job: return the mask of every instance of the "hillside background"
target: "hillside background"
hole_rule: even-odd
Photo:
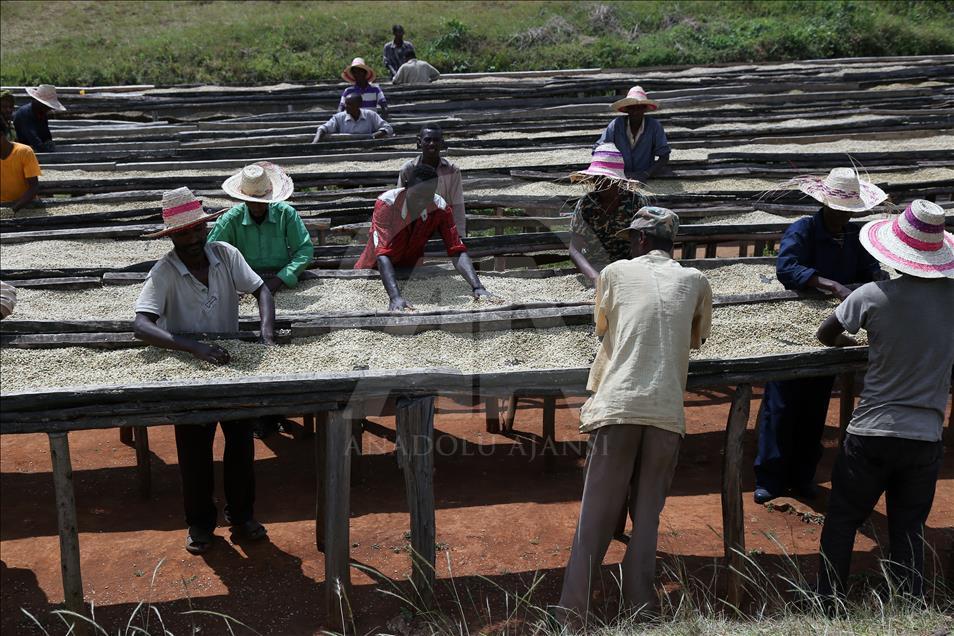
[[[351,57],[361,56],[381,71],[381,51],[393,23],[402,23],[420,56],[444,72],[495,71],[772,61],[806,58],[954,53],[954,1],[818,1],[588,2],[94,2],[0,2],[0,79],[5,86],[50,82],[58,85],[215,83],[230,84],[334,80]]]

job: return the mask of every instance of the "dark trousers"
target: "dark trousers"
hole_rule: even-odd
[[[214,491],[213,444],[217,424],[212,423],[204,425],[175,425],[175,434],[178,460],[182,482],[184,505],[187,525],[212,531],[217,526],[217,510],[213,497]],[[223,461],[224,467],[225,514],[234,526],[252,518],[255,492],[255,486],[253,469],[254,459],[253,420],[222,422],[225,445]]]
[[[829,376],[767,383],[758,422],[758,452],[755,462],[756,487],[766,489],[776,495],[784,494],[788,489],[806,486],[813,482],[817,465],[822,455],[821,439],[824,431],[834,378]]]
[[[845,590],[856,532],[872,511],[881,496],[885,492],[889,532],[889,571],[896,584],[903,585],[903,591],[919,596],[923,595],[923,576],[924,554],[923,527],[932,506],[943,453],[942,442],[928,442],[897,438],[863,436],[848,434],[837,458],[832,477],[832,489],[821,538],[821,553],[819,593],[825,595]]]

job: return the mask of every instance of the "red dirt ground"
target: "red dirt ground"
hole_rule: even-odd
[[[323,613],[323,557],[314,544],[315,476],[313,443],[284,434],[257,444],[257,517],[269,527],[269,542],[242,546],[231,543],[222,527],[215,548],[205,557],[189,556],[184,549],[184,531],[172,429],[162,427],[150,429],[153,470],[153,497],[147,502],[137,495],[134,450],[120,443],[116,429],[71,433],[85,593],[98,619],[115,634],[140,600],[154,602],[167,628],[180,634],[196,623],[207,633],[225,633],[221,621],[181,615],[190,608],[226,613],[265,634],[316,634],[323,628],[341,630],[337,618]],[[456,452],[436,459],[437,538],[440,599],[449,600],[451,580],[465,599],[463,604],[471,626],[489,625],[506,618],[501,590],[524,591],[538,572],[545,577],[532,598],[539,605],[556,602],[577,516],[583,476],[582,463],[568,451],[552,474],[543,472],[542,461],[516,440],[484,432],[483,413],[442,400],[437,414],[438,450]],[[20,607],[54,624],[48,612],[63,601],[48,444],[44,435],[0,437],[0,545],[2,596],[2,633],[33,633]],[[728,408],[725,392],[688,395],[688,433],[661,524],[660,556],[665,562],[677,557],[690,573],[708,581],[722,552],[720,486],[722,436]],[[370,418],[379,426],[364,435],[365,452],[352,496],[352,559],[403,586],[411,565],[406,550],[408,523],[402,478],[393,453],[393,418]],[[794,514],[755,505],[751,498],[757,400],[753,402],[746,440],[745,500],[746,546],[760,565],[769,569],[783,563],[783,550],[811,572],[821,527]],[[400,603],[379,590],[392,588],[353,568],[353,605],[359,632],[376,631],[400,613]],[[954,545],[954,464],[947,458],[928,526],[928,538],[947,563]],[[872,525],[857,537],[855,571],[872,566],[880,548],[873,538],[886,536],[883,501]],[[825,440],[826,452],[818,474],[825,493],[814,508],[823,513],[837,440],[837,401],[833,400]],[[581,442],[577,429],[579,399],[559,404],[557,434],[559,442]],[[516,430],[540,434],[540,403],[529,399],[517,414]],[[613,542],[606,563],[619,563],[623,545]],[[153,586],[152,570],[162,561]]]

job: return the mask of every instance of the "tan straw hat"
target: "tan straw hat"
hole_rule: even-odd
[[[649,99],[647,93],[639,86],[635,86],[628,91],[626,98],[615,101],[612,105],[612,109],[618,111],[623,112],[624,108],[635,105],[644,105],[648,107],[647,109],[653,111],[658,110],[658,103]]]
[[[196,198],[189,188],[183,187],[169,191],[163,193],[162,204],[162,217],[166,228],[160,231],[143,235],[144,238],[159,238],[185,230],[199,224],[216,218],[223,213],[225,209],[209,214],[205,212],[200,200]]]
[[[866,250],[879,261],[902,273],[923,278],[954,278],[954,235],[944,230],[945,212],[938,204],[924,200],[915,200],[903,212],[892,219],[871,221],[862,227],[859,238]]]
[[[262,161],[244,167],[241,171],[225,180],[222,185],[222,189],[232,198],[246,201],[268,203],[283,201],[289,198],[294,190],[293,180],[278,166],[268,161]]]
[[[801,191],[827,206],[833,209],[858,213],[868,211],[887,199],[887,194],[874,184],[861,179],[854,168],[834,168],[827,177],[809,176],[799,176],[785,183],[783,187],[796,187]]]
[[[606,181],[614,181],[621,189],[633,192],[647,194],[642,183],[636,180],[627,178],[624,171],[624,159],[616,146],[611,143],[603,143],[593,153],[591,162],[588,168],[569,174],[570,182],[592,185],[597,188],[603,188]]]
[[[60,102],[57,96],[55,86],[47,84],[42,84],[34,88],[28,86],[25,90],[30,97],[57,111],[64,111],[68,109]]]
[[[376,77],[375,71],[365,63],[364,59],[360,57],[357,57],[353,59],[352,63],[345,68],[341,75],[344,80],[350,83],[355,83],[355,80],[350,70],[354,67],[358,67],[363,69],[368,73],[367,81],[370,83],[374,81]]]

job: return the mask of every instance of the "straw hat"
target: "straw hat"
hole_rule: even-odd
[[[28,86],[25,90],[30,97],[57,111],[64,111],[68,109],[58,100],[55,87],[48,84],[42,84],[34,88]]]
[[[635,105],[646,105],[648,109],[653,111],[658,110],[658,103],[649,99],[647,93],[639,86],[635,86],[628,91],[626,98],[615,101],[612,105],[612,109],[623,113],[624,108]]]
[[[605,181],[610,180],[616,182],[619,187],[630,192],[645,193],[645,186],[640,182],[626,177],[624,171],[624,159],[615,145],[611,143],[603,143],[593,153],[590,167],[573,173],[569,176],[570,182],[587,184],[599,188],[604,186]]]
[[[376,77],[375,71],[365,63],[364,59],[360,57],[357,57],[353,59],[352,63],[345,68],[341,75],[344,80],[350,83],[355,83],[355,80],[351,73],[351,69],[354,67],[358,67],[363,69],[368,73],[367,81],[370,83],[374,81]]]
[[[934,203],[924,200],[915,200],[899,215],[892,219],[871,221],[863,226],[859,238],[866,250],[879,261],[902,273],[923,278],[954,278],[954,235],[944,231],[945,216],[944,209]]]
[[[241,171],[225,180],[221,187],[230,197],[245,201],[268,203],[283,201],[289,198],[294,190],[293,180],[278,166],[268,161],[262,161],[244,167]]]
[[[189,188],[182,187],[177,189],[169,191],[163,193],[162,204],[162,217],[166,228],[160,231],[143,235],[144,238],[159,238],[182,231],[215,218],[225,211],[224,209],[210,214],[205,212],[200,200],[196,198]]]
[[[787,186],[795,186],[801,191],[827,206],[834,209],[852,212],[864,212],[873,208],[888,198],[887,194],[874,184],[861,179],[854,168],[834,168],[827,177],[807,176],[796,177],[785,184]]]

